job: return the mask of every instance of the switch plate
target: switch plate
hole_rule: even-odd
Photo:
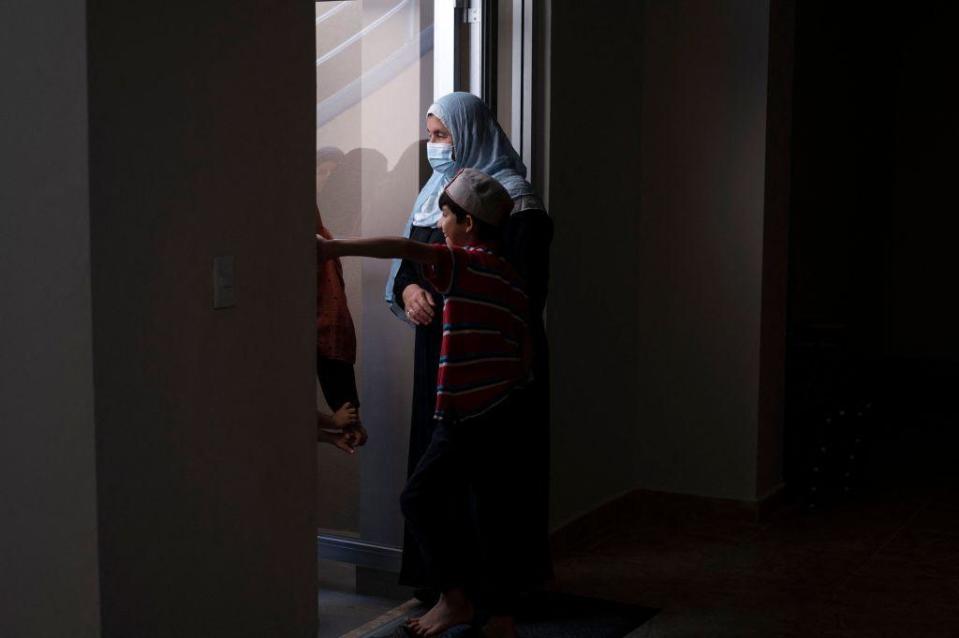
[[[214,258],[213,269],[214,296],[213,305],[214,309],[219,309],[232,307],[236,306],[235,272],[235,261],[233,256],[221,256]]]

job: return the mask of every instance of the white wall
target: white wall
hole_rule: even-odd
[[[549,325],[554,367],[553,522],[561,522],[623,492],[639,488],[751,501],[757,499],[757,425],[762,272],[769,2],[680,0],[665,2],[624,3],[607,12],[576,3],[552,5],[551,209],[556,225]]]
[[[314,217],[314,16],[311,4],[255,0],[170,3],[90,0],[89,43],[91,143],[91,196],[102,615],[104,637],[153,636],[307,637],[316,631],[314,349],[315,276]],[[236,257],[236,308],[212,309],[212,259],[220,254]]]
[[[99,637],[90,281],[89,218],[87,175],[87,101],[85,44],[85,1],[64,3],[0,2],[0,73],[4,86],[0,109],[0,361],[0,633],[7,638]]]

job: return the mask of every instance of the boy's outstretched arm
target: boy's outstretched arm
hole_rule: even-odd
[[[316,234],[318,256],[319,260],[349,256],[358,256],[385,259],[399,258],[422,264],[435,265],[439,259],[436,250],[429,245],[399,237],[386,237],[338,240],[328,240]]]

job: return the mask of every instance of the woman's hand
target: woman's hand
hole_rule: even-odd
[[[402,297],[407,316],[415,325],[428,325],[432,321],[435,314],[435,303],[431,294],[416,284],[410,284],[403,290]]]

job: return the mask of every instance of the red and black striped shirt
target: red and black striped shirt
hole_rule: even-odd
[[[434,245],[439,258],[437,265],[424,267],[425,278],[444,296],[443,329],[438,377],[435,418],[447,421],[462,421],[485,413],[506,399],[513,390],[526,384],[529,379],[528,299],[519,277],[508,263],[484,245],[454,246]]]

